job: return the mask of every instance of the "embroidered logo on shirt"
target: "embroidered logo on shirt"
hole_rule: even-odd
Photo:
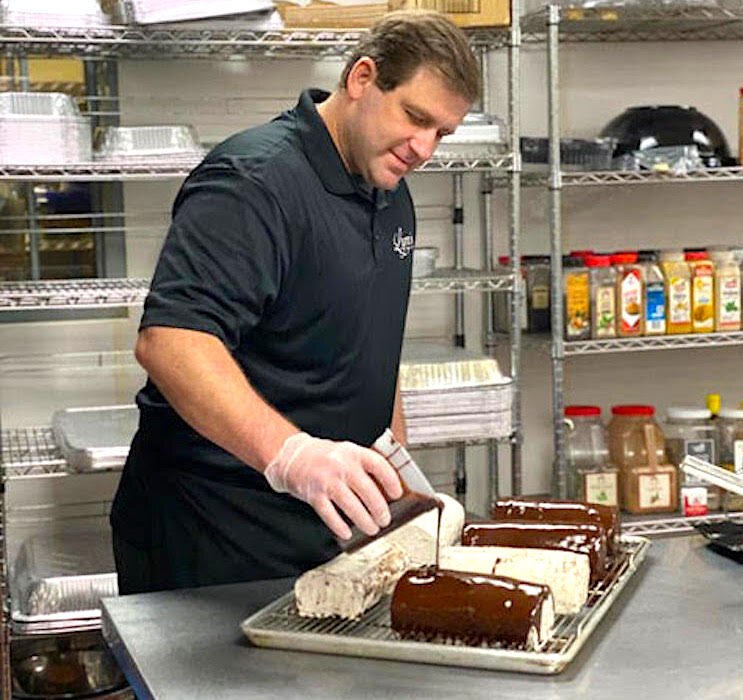
[[[414,247],[414,237],[410,234],[406,234],[401,227],[398,227],[392,238],[392,244],[394,252],[402,259],[406,258],[412,251]]]

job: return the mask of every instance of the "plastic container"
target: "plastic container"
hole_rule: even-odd
[[[616,338],[616,284],[617,276],[616,271],[611,265],[611,259],[609,255],[587,255],[584,259],[589,270],[590,282],[591,312],[591,338]]]
[[[616,269],[617,277],[616,291],[617,299],[617,334],[622,337],[635,337],[643,334],[644,328],[644,315],[643,270],[642,266],[637,264],[637,252],[625,252],[612,255],[610,260]]]
[[[638,255],[638,262],[643,266],[644,290],[644,335],[662,335],[666,333],[666,295],[665,282],[662,270],[658,262],[658,254],[654,251],[641,251]]]
[[[678,508],[677,468],[666,462],[664,436],[654,419],[655,410],[653,406],[643,405],[620,405],[612,407],[612,418],[608,426],[610,461],[619,468],[620,492],[620,503],[623,510],[637,514],[672,512]]]
[[[663,251],[660,256],[661,267],[665,278],[667,310],[667,334],[684,334],[692,332],[692,303],[690,270],[682,251]]]
[[[713,464],[717,464],[718,454],[718,430],[711,418],[712,414],[709,409],[693,407],[668,407],[664,428],[668,457],[677,467],[686,455],[700,458]],[[686,515],[704,515],[707,510],[720,510],[720,490],[704,481],[679,472],[682,501]],[[688,505],[688,499],[684,499],[684,492],[690,488],[701,489],[704,493],[704,503],[706,507],[702,513],[698,508],[693,511]]]
[[[564,329],[565,340],[577,340],[588,339],[591,335],[590,312],[590,291],[589,272],[579,257],[568,257],[563,260],[563,267]]]
[[[715,297],[714,330],[720,332],[741,330],[741,278],[740,269],[731,251],[716,251],[710,254],[715,264]]]
[[[738,475],[743,475],[743,409],[721,408],[717,421],[719,449],[720,453],[719,460],[720,466]],[[722,507],[729,510],[743,510],[743,496],[725,492],[722,499]]]
[[[714,289],[715,271],[714,264],[709,258],[705,251],[689,251],[684,254],[690,270],[692,297],[692,333],[713,332],[715,325],[715,298]]]
[[[412,273],[413,278],[430,276],[435,271],[436,261],[439,255],[439,249],[436,247],[416,247],[413,252]]]
[[[601,409],[597,406],[566,406],[564,410],[566,429],[567,487],[568,498],[588,502],[613,506],[617,506],[619,493],[617,470],[609,465],[609,455],[606,429],[601,420]]]
[[[549,331],[551,327],[550,310],[550,258],[546,256],[528,256],[524,258],[526,266],[527,308],[527,326],[530,333]]]

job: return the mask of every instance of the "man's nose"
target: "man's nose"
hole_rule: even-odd
[[[425,161],[431,158],[438,144],[439,139],[437,129],[421,129],[409,140],[410,147],[418,160]]]

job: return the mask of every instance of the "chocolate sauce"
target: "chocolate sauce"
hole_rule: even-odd
[[[431,566],[409,571],[398,581],[391,601],[391,624],[393,629],[405,638],[421,636],[425,639],[454,638],[468,644],[491,643],[525,646],[531,629],[540,630],[542,606],[551,594],[547,586],[523,582],[504,577],[443,570]]]
[[[345,552],[350,553],[391,532],[425,512],[435,508],[439,508],[439,530],[443,504],[439,499],[409,490],[403,484],[403,497],[389,503],[391,518],[389,525],[380,529],[376,535],[370,536],[365,534],[357,527],[350,523],[351,531],[351,538],[346,540],[336,538],[341,549]]]
[[[523,521],[521,522],[488,521],[465,524],[462,534],[462,546],[498,546],[535,548],[572,551],[589,555],[592,584],[601,581],[606,573],[606,537],[602,527],[592,524],[583,524],[573,525]]]
[[[491,516],[494,520],[547,522],[554,524],[596,524],[604,528],[606,535],[608,555],[613,556],[618,552],[620,527],[618,509],[604,505],[580,502],[562,501],[518,499],[514,498],[497,501],[492,505]]]

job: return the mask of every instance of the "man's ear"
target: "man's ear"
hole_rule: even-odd
[[[351,68],[348,74],[345,87],[348,95],[351,99],[359,99],[369,87],[375,84],[377,76],[377,68],[373,59],[367,56],[361,56]]]

